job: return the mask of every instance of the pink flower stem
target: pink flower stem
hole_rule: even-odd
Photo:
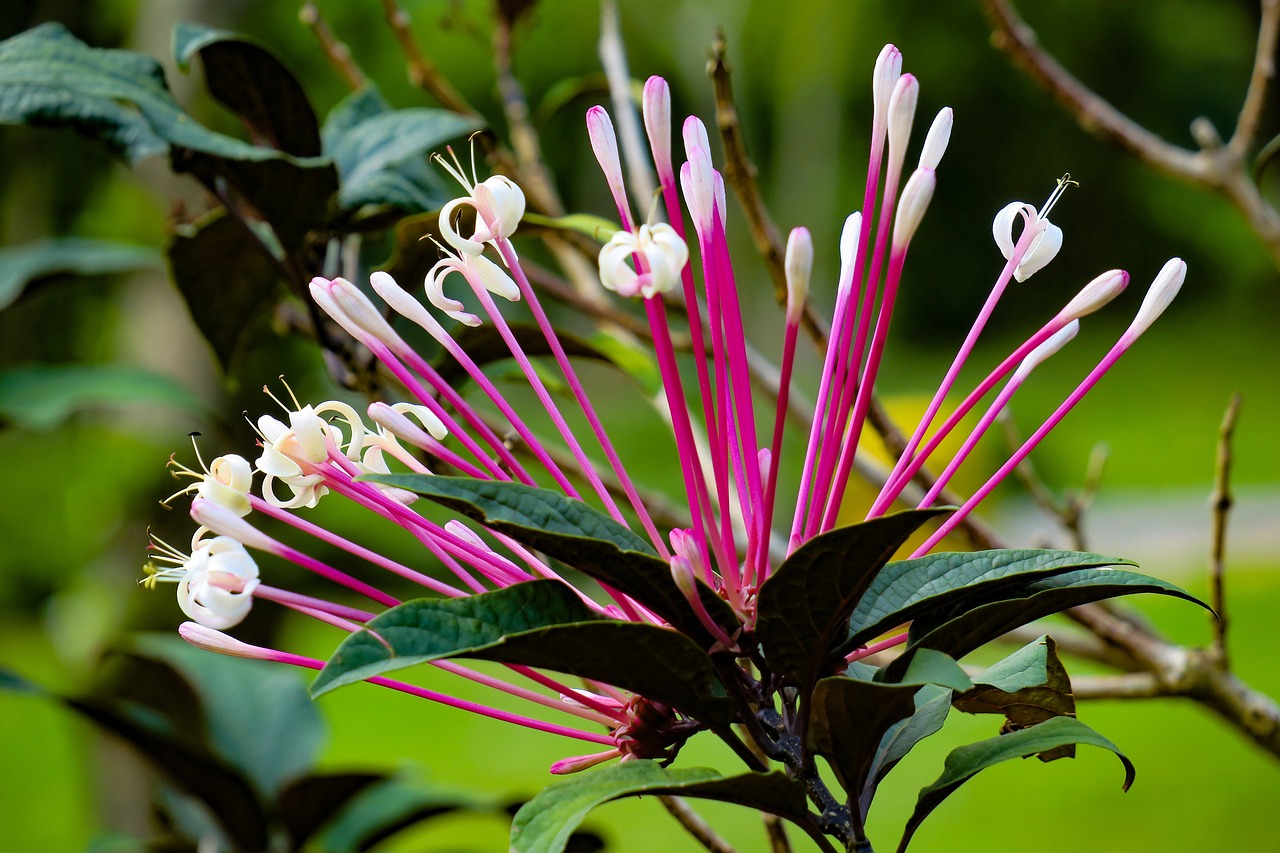
[[[858,384],[858,391],[852,415],[842,440],[837,471],[822,519],[821,532],[834,528],[850,474],[866,416],[870,406],[875,382],[888,333],[895,301],[907,253],[907,246],[891,253],[884,291],[881,300],[875,330],[863,372]]]
[[[1133,340],[1127,337],[1122,337],[1064,401],[980,489],[946,520],[930,538],[912,554],[912,558],[925,555],[952,530],[1020,464],[1040,442],[1091,389],[1128,349]]]
[[[797,503],[788,544],[789,551],[794,550],[803,539],[809,516],[820,503],[820,496],[815,492],[814,481],[818,465],[825,457],[821,436],[824,431],[824,418],[834,417],[833,383],[837,370],[835,362],[837,356],[835,350],[829,348],[820,380],[813,418],[811,422],[805,460],[802,470]],[[848,306],[853,290],[851,281],[842,281],[838,290],[833,316],[833,324],[829,340],[835,340],[840,337],[844,327],[852,322],[848,312]],[[836,453],[834,443],[827,446],[826,453]]]
[[[480,715],[536,730],[609,746],[616,745],[612,736],[590,733],[499,710],[413,685],[380,676],[365,679],[370,683]],[[318,671],[324,668],[324,661],[290,653],[272,650],[263,650],[269,652],[263,659]]]
[[[495,405],[539,462],[568,496],[579,497],[568,478],[551,457],[544,447],[497,388],[449,333],[437,323],[425,330],[456,360],[460,363],[468,375]],[[429,364],[409,348],[404,354],[412,367],[421,374],[431,369]],[[526,473],[520,480],[528,485],[537,485]],[[472,409],[465,401],[460,400],[455,405]],[[505,443],[495,436],[495,440],[505,448]],[[432,372],[437,378],[439,373]],[[485,430],[491,432],[486,425]]]
[[[400,601],[376,588],[278,541],[274,541],[270,553],[289,561],[388,607],[398,606]]]
[[[742,462],[745,469],[748,501],[741,503],[748,537],[748,554],[760,547],[767,550],[767,531],[762,530],[764,495],[758,458],[759,445],[756,426],[751,381],[745,350],[746,341],[739,296],[724,229],[723,211],[714,217],[712,246],[717,268],[717,284],[721,291],[731,376],[731,387],[736,413]],[[735,564],[734,583],[741,585]]]
[[[468,451],[472,453],[492,478],[500,480],[507,480],[511,479],[498,463],[482,450],[469,433],[461,428],[435,398],[399,360],[381,343],[370,338],[367,342],[370,349],[389,370],[411,393],[421,404],[425,406],[443,422],[451,435],[458,439]],[[465,405],[459,411],[468,417],[475,417],[470,407]],[[495,436],[496,448],[502,446],[507,455],[511,454]]]
[[[466,276],[468,282],[544,408],[574,457],[581,471],[611,516],[620,523],[625,525],[626,521],[597,473],[593,464],[568,426],[548,391],[527,357],[482,281],[472,281],[472,276]]]
[[[773,429],[773,437],[770,449],[770,462],[764,504],[765,517],[762,526],[766,534],[772,529],[781,452],[789,400],[789,392],[798,335],[799,318],[786,322],[779,382],[779,391]],[[758,585],[769,576],[768,547],[763,549],[764,560],[759,566],[756,575],[747,581]]]
[[[658,298],[649,298],[644,301],[671,419],[689,508],[691,513],[693,534],[698,545],[708,583],[715,585],[711,572],[713,552],[717,565],[724,566],[727,559],[721,543],[715,535],[708,537],[708,521],[714,523],[703,473],[694,439],[667,323],[664,303]]]
[[[250,501],[255,511],[281,521],[316,538],[378,566],[415,582],[442,595],[454,598],[466,594],[462,591],[441,582],[339,536],[324,528],[268,503],[257,496],[250,495]]]
[[[905,449],[898,459],[888,481],[893,484],[901,477],[902,471],[911,461],[914,454],[970,354],[994,309],[1007,287],[1018,264],[1029,247],[1033,236],[1033,228],[1024,229],[1011,257],[1002,270],[945,376],[935,393],[924,415],[914,431]]]
[[[294,606],[316,611],[322,611],[347,620],[358,622],[366,622],[375,617],[376,614],[294,592],[269,586],[260,583],[252,592],[255,597],[288,606]]]
[[[846,661],[850,663],[906,643],[908,639],[909,634],[905,632],[876,643],[857,649],[846,656]]]
[[[663,559],[669,559],[670,554],[665,543],[620,459],[565,352],[525,273],[519,263],[510,241],[504,239],[497,242],[500,254],[513,275],[554,355],[556,360],[584,414],[627,498],[655,548]]]

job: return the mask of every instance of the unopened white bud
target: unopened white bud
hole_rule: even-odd
[[[905,74],[900,77],[894,87],[888,109],[888,133],[890,157],[903,157],[908,143],[918,100],[919,85],[913,74]],[[900,159],[893,162],[901,162]]]
[[[447,438],[448,432],[442,421],[432,412],[424,406],[410,403],[399,403],[392,405],[381,402],[375,402],[369,406],[367,411],[370,419],[384,428],[393,435],[418,447],[423,447],[431,444],[430,439],[441,440]],[[409,418],[411,413],[423,427],[416,426]]]
[[[893,229],[892,241],[894,251],[900,251],[905,248],[914,235],[930,202],[936,186],[936,174],[930,170],[916,170],[908,180],[901,195]]]
[[[1128,286],[1129,276],[1127,272],[1118,269],[1105,272],[1088,283],[1058,314],[1058,319],[1069,320],[1085,316],[1102,308],[1122,292]]]
[[[1177,295],[1184,281],[1186,273],[1186,264],[1180,258],[1173,258],[1167,261],[1155,278],[1144,299],[1134,320],[1123,336],[1131,341],[1144,333],[1169,306]]]
[[[443,329],[438,322],[415,297],[398,284],[390,274],[381,271],[371,273],[370,283],[376,293],[394,310],[402,316],[421,327],[434,337],[443,334]]]
[[[1078,334],[1080,324],[1078,320],[1072,320],[1033,350],[1022,360],[1015,372],[1013,381],[1021,381],[1040,364],[1051,356],[1055,354]]]
[[[953,110],[949,107],[945,107],[939,111],[930,127],[921,152],[919,166],[923,169],[936,170],[948,146],[953,124]]]
[[[252,508],[249,496],[253,483],[253,470],[248,460],[240,456],[232,454],[215,458],[210,465],[208,474],[201,481],[197,487],[197,493],[205,499],[223,506],[242,517],[250,513]]]
[[[646,81],[642,103],[642,112],[647,135],[653,155],[656,167],[660,175],[669,176],[673,175],[671,147],[671,111],[669,86],[663,78],[654,75]]]
[[[615,131],[611,120],[606,110],[598,105],[590,108],[586,114],[586,123],[591,147],[605,177],[610,191],[619,210],[627,210],[623,173]]]
[[[674,582],[684,596],[691,601],[698,595],[696,579],[691,562],[684,557],[677,554],[671,558],[670,567]]]
[[[191,503],[190,516],[201,526],[222,537],[228,537],[246,546],[273,553],[277,550],[277,543],[230,510],[218,504],[197,497]]]
[[[879,54],[873,72],[873,100],[876,119],[883,119],[887,112],[889,100],[901,73],[902,56],[899,50],[892,44],[886,44]]]
[[[787,287],[787,297],[786,314],[788,322],[797,322],[808,296],[814,253],[811,235],[807,228],[799,227],[791,231],[787,245],[784,265]]]
[[[178,633],[183,640],[196,647],[226,655],[251,659],[273,659],[273,655],[269,650],[242,642],[220,631],[195,622],[184,622],[178,628]]]
[[[694,150],[703,150],[710,154],[710,146],[709,137],[704,123],[695,116],[689,116],[682,126],[682,136],[686,151],[686,158],[692,159]]]
[[[842,229],[839,248],[841,263],[840,278],[841,282],[853,278],[853,266],[855,262],[861,238],[863,218],[861,212],[855,211],[846,218]]]

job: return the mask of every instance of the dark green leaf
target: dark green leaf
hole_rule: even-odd
[[[1127,791],[1134,778],[1134,767],[1112,742],[1077,720],[1067,717],[1056,717],[1035,727],[985,740],[956,749],[948,755],[942,775],[933,783],[920,791],[915,809],[906,826],[898,851],[903,853],[921,822],[949,795],[980,771],[1004,761],[1050,751],[1068,744],[1082,744],[1099,746],[1115,753],[1124,766],[1126,775],[1123,789]]]
[[[204,714],[210,745],[219,756],[244,773],[267,798],[273,798],[287,782],[304,774],[313,765],[325,734],[324,722],[295,673],[272,664],[210,654],[169,636],[143,636],[135,639],[136,653],[162,661],[174,668],[197,691]]]
[[[0,371],[0,421],[28,430],[43,431],[55,428],[76,412],[108,405],[160,404],[186,412],[202,412],[206,407],[204,402],[173,379],[146,370],[118,365],[49,364],[31,364]]]
[[[0,689],[12,692],[46,696],[49,695],[45,689],[36,683],[29,681],[10,669],[0,666]]]
[[[850,635],[845,652],[889,630],[935,611],[951,608],[959,602],[978,602],[999,598],[1004,587],[1033,577],[1053,575],[1077,569],[1114,565],[1132,565],[1130,561],[1098,554],[1053,550],[1022,549],[934,553],[921,558],[890,563],[878,574],[850,618]]]
[[[879,744],[867,773],[867,778],[860,796],[860,808],[865,819],[878,784],[916,744],[940,730],[951,708],[952,690],[937,686],[926,686],[917,691],[914,698],[915,712],[908,718],[897,722],[886,731]]]
[[[154,248],[129,245],[112,241],[67,237],[45,239],[22,245],[0,249],[0,310],[14,302],[28,285],[48,277],[67,274],[84,276],[111,274],[142,269],[158,268],[163,260]]]
[[[1002,714],[1014,728],[1025,728],[1042,723],[1055,716],[1075,717],[1075,704],[1069,677],[1057,654],[1054,641],[1049,636],[1042,636],[994,665],[975,679],[976,687],[955,697],[954,704],[957,709],[969,713]],[[1074,756],[1074,747],[1069,745],[1058,751],[1042,754],[1041,759],[1045,761]]]
[[[758,600],[757,634],[769,665],[804,684],[810,684],[834,667],[841,657],[836,647],[846,637],[849,615],[878,572],[909,537],[926,521],[950,510],[930,509],[899,512],[831,531],[811,539],[791,554],[761,587]]]
[[[881,739],[891,726],[911,716],[915,711],[914,696],[920,687],[912,685],[891,685],[840,677],[819,679],[813,691],[808,740],[809,748],[828,759],[842,786],[853,796],[863,789]]]
[[[197,327],[208,341],[222,366],[228,367],[250,321],[272,302],[280,274],[279,268],[263,246],[241,223],[219,209],[195,224],[177,228],[168,249],[173,276]]]
[[[446,110],[421,108],[391,110],[376,89],[367,87],[352,94],[331,112],[322,131],[325,151],[336,161],[341,180],[338,202],[343,209],[354,210],[365,205],[389,205],[413,212],[436,209],[457,193],[447,190],[439,177],[427,164],[424,156],[446,142],[483,127],[482,121]]]
[[[511,635],[553,626],[591,621],[600,618],[581,601],[577,594],[564,583],[545,580],[521,583],[491,592],[451,599],[419,599],[391,608],[367,623],[367,630],[351,634],[339,645],[311,686],[313,697],[375,675],[491,646]]]
[[[892,675],[904,671],[915,649],[926,647],[943,651],[958,659],[977,648],[1017,627],[1072,607],[1120,596],[1141,593],[1169,595],[1208,607],[1173,584],[1137,573],[1119,569],[1081,569],[1008,587],[1004,599],[959,612],[950,612],[915,621],[910,632],[911,637],[907,651],[887,667]]]
[[[296,780],[282,790],[276,800],[276,808],[290,838],[290,849],[301,850],[304,844],[319,829],[334,818],[363,792],[375,784],[386,781],[385,775],[371,773],[335,773],[307,776]]]
[[[65,704],[106,730],[122,738],[136,749],[177,787],[205,803],[237,847],[248,850],[261,850],[267,846],[267,827],[262,805],[252,787],[242,775],[206,751],[156,731],[150,721],[98,699],[64,699]]]
[[[831,850],[829,843],[813,828],[809,820],[803,788],[782,773],[751,773],[730,777],[724,776],[714,769],[701,767],[664,769],[655,761],[639,760],[586,771],[561,779],[546,787],[520,809],[512,824],[510,853],[561,853],[570,836],[586,815],[596,806],[623,797],[644,794],[672,794],[730,802],[774,814],[797,823],[825,850]]]
[[[192,57],[198,53],[204,68],[205,81],[211,95],[243,120],[257,143],[300,157],[317,157],[322,151],[317,119],[299,82],[274,54],[254,40],[238,34],[213,29],[198,24],[178,23],[173,31],[173,52],[178,65],[186,71]]]
[[[390,485],[420,494],[548,555],[635,599],[701,644],[708,646],[714,641],[672,579],[668,564],[657,556],[649,542],[592,507],[553,491],[507,482],[482,481],[469,478],[408,474],[366,476],[361,479]],[[702,603],[717,624],[732,636],[741,626],[729,605],[702,582],[697,583]]]
[[[363,853],[397,832],[434,816],[450,814],[462,810],[477,812],[489,811],[490,806],[451,791],[447,793],[435,792],[404,780],[393,777],[364,790],[345,808],[333,815],[333,819],[320,834],[314,848],[325,853]]]
[[[195,122],[171,97],[159,62],[131,51],[94,49],[79,41],[61,24],[47,23],[0,43],[0,123],[72,127],[100,141],[115,154],[133,163],[168,151],[175,146],[227,158],[261,160],[286,156],[212,131]]]
[[[369,622],[367,630],[351,635],[339,646],[311,687],[313,697],[345,684],[426,661],[448,657],[476,658],[549,669],[622,687],[673,706],[704,721],[718,722],[728,715],[728,699],[708,656],[688,639],[675,631],[650,625],[602,619],[586,608],[570,588],[556,581],[531,581],[488,593],[455,599],[421,599],[390,609]]]

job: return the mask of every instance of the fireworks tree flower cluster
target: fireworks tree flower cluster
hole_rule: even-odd
[[[936,548],[1063,418],[1166,308],[1183,281],[1186,266],[1175,257],[1159,271],[1131,327],[1042,424],[960,507],[938,505],[953,474],[1035,368],[1077,336],[1084,319],[1128,286],[1129,273],[1110,269],[1089,282],[969,391],[955,388],[962,369],[1011,280],[1025,281],[1050,264],[1065,240],[1048,215],[1070,181],[1064,178],[1042,207],[1015,201],[995,215],[993,236],[1005,263],[936,393],[860,524],[846,524],[845,492],[858,457],[911,244],[931,202],[952,127],[951,109],[939,111],[926,132],[915,168],[907,169],[919,87],[890,45],[875,63],[870,155],[862,207],[844,222],[829,336],[801,458],[782,459],[797,345],[816,248],[805,228],[793,230],[786,247],[787,299],[776,402],[754,390],[735,260],[728,249],[726,192],[703,123],[691,117],[682,125],[683,162],[675,162],[668,86],[654,77],[643,88],[643,123],[656,169],[665,221],[637,219],[651,200],[628,198],[612,122],[600,106],[587,112],[587,130],[622,224],[599,251],[599,282],[620,299],[638,301],[647,319],[684,494],[682,524],[659,523],[616,449],[512,243],[526,209],[522,189],[502,175],[479,180],[455,159],[440,161],[464,191],[440,211],[441,257],[424,280],[425,302],[380,271],[369,282],[381,305],[346,279],[313,279],[309,294],[324,313],[372,353],[405,394],[405,403],[283,402],[284,415],[259,417],[257,458],[228,455],[177,472],[192,477],[190,513],[198,528],[187,551],[156,541],[146,583],[176,581],[186,640],[214,651],[319,670],[313,694],[362,680],[577,742],[552,773],[587,772],[602,801],[639,792],[665,792],[737,802],[789,819],[825,849],[870,850],[863,826],[877,785],[909,748],[938,729],[950,708],[1004,716],[1006,734],[955,751],[942,777],[924,790],[903,838],[957,785],[994,762],[1020,756],[1062,757],[1081,743],[1117,749],[1077,719],[1069,689],[1028,717],[1022,691],[1045,691],[1062,670],[1047,636],[973,677],[955,660],[1015,627],[1074,605],[1134,592],[1186,595],[1113,557],[1064,551],[937,552]],[[328,662],[243,643],[226,634],[258,603],[287,608],[331,626],[344,637]],[[321,501],[350,501],[418,540],[428,557],[410,566],[307,519],[307,510]],[[541,410],[528,420],[551,425],[554,436],[539,435],[454,336],[459,325],[489,324],[501,338]],[[527,702],[527,715],[492,707],[391,678],[389,671],[431,665]],[[671,766],[684,742],[703,731],[726,742],[746,767],[736,773]],[[504,304],[524,301],[568,394],[556,394],[504,315]],[[387,321],[387,310],[434,338],[471,382],[467,397]],[[332,583],[333,601],[272,586],[270,565],[283,559]],[[550,842],[537,816],[559,796],[554,783],[516,817],[513,850]],[[276,538],[291,526],[344,560],[337,566]],[[422,598],[399,600],[375,580],[384,571],[422,586]],[[676,357],[675,332],[706,358]],[[988,401],[975,426],[958,436],[964,417]],[[906,559],[892,559],[914,535],[920,543]],[[506,669],[476,669],[464,660],[497,661]],[[949,435],[960,443],[949,458],[938,454]],[[566,565],[591,585],[565,580]]]

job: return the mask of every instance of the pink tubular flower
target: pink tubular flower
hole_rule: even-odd
[[[476,481],[542,489],[599,507],[667,568],[702,648],[737,653],[756,626],[757,593],[784,558],[847,516],[844,493],[864,432],[897,298],[927,298],[930,284],[905,277],[908,249],[923,225],[952,129],[951,109],[939,111],[924,141],[918,169],[903,175],[920,88],[896,48],[887,45],[875,65],[871,149],[862,208],[848,217],[839,248],[840,272],[821,373],[806,384],[816,397],[802,459],[782,459],[797,336],[811,307],[810,281],[816,249],[807,229],[793,230],[785,256],[787,290],[776,404],[758,413],[757,357],[747,344],[737,271],[726,234],[727,201],[703,123],[691,117],[682,126],[687,162],[672,163],[670,93],[664,81],[653,77],[643,89],[644,126],[655,162],[667,222],[634,222],[609,117],[601,106],[588,111],[587,128],[623,225],[598,255],[601,286],[623,297],[641,300],[662,382],[660,408],[670,424],[684,491],[683,517],[677,527],[659,524],[620,459],[537,296],[510,240],[524,214],[524,194],[510,179],[468,176],[457,161],[440,161],[466,192],[440,210],[440,230],[449,248],[423,282],[422,301],[381,271],[370,280],[382,303],[432,336],[475,384],[484,405],[474,404],[401,338],[378,305],[347,280],[316,278],[310,288],[317,305],[372,352],[409,396],[404,402],[374,402],[364,416],[342,401],[287,407],[284,416],[259,418],[258,495],[252,494],[254,472],[241,456],[220,457],[204,471],[180,470],[198,481],[191,514],[202,526],[188,555],[157,543],[168,569],[152,569],[148,581],[177,580],[188,641],[225,654],[264,658],[315,669],[321,662],[244,644],[220,633],[245,617],[255,597],[296,610],[352,635],[379,636],[365,624],[401,602],[381,589],[378,571],[412,580],[441,600],[459,600],[537,579],[567,585],[554,561],[487,519],[439,522],[398,481],[370,482],[370,473],[461,474]],[[1116,269],[1100,275],[986,376],[936,429],[933,425],[1007,285],[1043,269],[1063,246],[1063,233],[1045,217],[1070,181],[1064,178],[1041,209],[1015,201],[996,214],[992,233],[1005,263],[930,405],[866,516],[877,517],[911,494],[911,504],[930,508],[980,436],[1039,363],[1077,334],[1080,318],[1105,305],[1128,284],[1128,274]],[[688,736],[690,717],[682,707],[593,680],[574,687],[531,667],[512,665],[501,679],[447,661],[435,665],[568,716],[568,724],[543,722],[378,677],[367,679],[423,698],[608,748],[557,762],[552,772],[572,772],[614,758],[670,756]],[[1167,306],[1185,277],[1185,264],[1174,258],[1161,272],[1129,331],[1035,434],[917,553],[930,549],[1046,435]],[[299,512],[322,501],[350,501],[422,545],[431,559],[404,564],[309,521]],[[529,386],[517,408],[457,343],[439,313],[465,325],[491,324]],[[266,586],[247,548],[296,564],[359,596],[359,608]],[[590,618],[669,627],[666,618],[604,581],[595,593],[570,587],[569,603]],[[553,360],[568,394],[554,395],[505,317],[494,296],[522,301],[543,335],[535,353]],[[264,532],[281,522],[368,565],[349,574]],[[994,391],[994,398],[961,450],[949,460],[932,456],[970,410]],[[474,314],[444,292],[445,279],[457,272],[480,305]],[[910,490],[926,463],[943,472],[921,499]],[[475,209],[475,231],[461,234],[454,215],[461,206]],[[673,341],[676,334],[706,358],[679,360]],[[556,437],[539,436],[516,409],[538,407],[526,415]],[[799,490],[774,514],[789,481],[799,482]],[[666,300],[683,294],[677,320]],[[873,646],[876,651],[905,641],[904,634]]]

